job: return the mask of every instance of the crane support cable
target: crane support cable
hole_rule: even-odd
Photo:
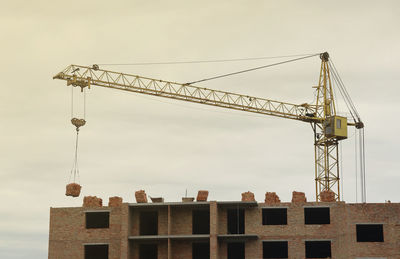
[[[204,60],[179,61],[175,61],[153,62],[147,62],[125,63],[96,63],[97,65],[102,66],[131,66],[152,65],[160,65],[191,64],[212,63],[234,62],[243,61],[261,60],[272,59],[284,58],[295,57],[312,55],[314,54],[298,54],[294,55],[283,55],[279,56],[257,57],[244,58],[226,59]],[[314,55],[318,55],[320,54],[316,54]]]
[[[330,60],[329,63],[333,76],[334,74],[335,81],[337,81],[337,84],[342,95],[351,114],[354,114],[353,119],[357,122],[361,122],[361,119],[359,114],[350,96],[347,91],[343,82],[338,72],[337,71],[335,66],[332,60]],[[356,118],[354,118],[355,115]]]
[[[332,75],[332,77],[334,80],[334,81],[338,87],[340,93],[344,99],[345,103],[346,106],[349,111],[351,116],[355,123],[357,121],[356,119],[356,115],[354,113],[353,109],[352,109],[350,104],[345,97],[345,95],[344,91],[342,87],[340,87],[340,83],[338,78],[333,69],[332,71],[331,69],[333,77]]]
[[[361,199],[364,204],[366,201],[366,183],[365,164],[365,145],[364,132],[364,128],[360,128],[362,129],[359,129],[359,147],[360,151],[359,153],[360,159],[359,157],[360,163],[360,171],[362,188],[361,189]]]
[[[309,58],[320,55],[322,53],[318,53],[318,54],[309,55],[307,56],[293,59],[275,63],[267,65],[257,67],[239,71],[225,74],[220,75],[212,77],[199,80],[187,83],[185,84],[189,85],[201,82],[217,79],[230,76],[239,74],[253,71],[270,67],[279,65],[296,61],[304,59]]]
[[[366,186],[365,163],[365,150],[364,129],[364,125],[356,108],[348,92],[347,91],[343,82],[337,71],[335,66],[332,60],[330,60],[329,65],[331,69],[334,81],[335,81],[349,111],[355,123],[356,129],[358,129],[355,142],[356,154],[356,202],[358,199],[358,189],[357,176],[357,172],[359,169],[360,179],[360,186],[361,202],[366,203]]]

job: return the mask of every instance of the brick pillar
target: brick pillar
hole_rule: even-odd
[[[217,202],[215,201],[211,201],[210,204],[210,259],[218,259],[218,236],[217,238],[218,230],[218,213]]]
[[[121,204],[120,210],[121,208],[121,228],[120,232],[121,236],[121,244],[120,251],[121,253],[119,258],[124,259],[128,259],[129,249],[130,251],[128,238],[130,229],[129,228],[129,205],[126,203],[122,204]]]
[[[171,235],[171,229],[172,225],[171,218],[171,207],[172,206],[168,205],[168,211],[167,220],[168,228],[167,226],[168,230],[168,236]],[[171,242],[171,240],[169,237],[168,239],[167,258],[170,259],[172,259]]]

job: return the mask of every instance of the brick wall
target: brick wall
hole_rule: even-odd
[[[66,259],[75,258],[79,259],[84,257],[84,244],[93,243],[105,243],[109,244],[109,259],[126,259],[128,254],[128,247],[127,243],[128,231],[127,227],[128,217],[128,205],[124,204],[120,207],[111,207],[89,208],[77,207],[79,208],[50,208],[50,215],[49,250],[49,259]],[[85,211],[110,211],[110,223],[109,228],[101,229],[86,229],[85,224]]]
[[[172,207],[171,210],[171,234],[174,235],[188,235],[192,234],[192,210],[191,208],[186,206],[181,206],[183,207]]]
[[[275,204],[259,203],[257,207],[245,208],[245,234],[257,234],[259,239],[246,241],[245,249],[246,259],[262,258],[262,247],[263,241],[274,240],[288,241],[288,248],[289,258],[305,258],[305,240],[331,240],[332,258],[385,257],[389,259],[400,259],[400,203],[372,204],[346,204],[342,202],[307,202],[305,203],[279,203]],[[139,235],[139,213],[142,208],[132,207],[128,208],[128,204],[123,204],[122,207],[82,208],[50,208],[49,259],[83,258],[83,243],[110,243],[110,259],[138,259],[138,241],[132,241],[128,243],[128,235],[135,236]],[[181,206],[175,204],[174,206],[157,206],[159,222],[159,235],[192,235],[192,206],[185,205]],[[210,202],[210,259],[227,259],[227,242],[218,240],[217,234],[227,234],[227,207],[221,206],[214,202]],[[192,240],[181,240],[171,239],[151,242],[158,242],[158,259],[191,259]],[[384,242],[370,242],[362,243],[356,241],[356,224],[365,224],[368,223],[383,224],[384,236]],[[84,214],[86,210],[110,210],[110,229],[85,229]],[[322,225],[304,225],[304,207],[330,207],[330,224]],[[287,208],[287,225],[262,225],[262,208]],[[170,246],[170,255],[168,258],[168,242]],[[170,214],[170,220],[168,225],[168,210]]]

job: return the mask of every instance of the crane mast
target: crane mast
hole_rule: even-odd
[[[317,97],[315,104],[295,104],[240,94],[199,87],[188,84],[179,83],[100,69],[97,65],[90,66],[71,65],[53,77],[53,79],[67,80],[67,85],[79,87],[83,90],[85,87],[98,86],[173,99],[208,105],[237,110],[302,121],[310,123],[314,133],[315,169],[316,200],[321,201],[320,193],[328,190],[335,194],[335,200],[340,200],[339,171],[339,156],[338,145],[339,141],[347,138],[347,126],[354,126],[359,127],[361,122],[348,122],[346,117],[337,116],[328,61],[330,56],[325,52],[320,55],[321,61],[321,66],[318,86],[316,86]]]
[[[315,170],[316,198],[317,202],[321,200],[320,194],[324,191],[333,191],[335,194],[335,199],[340,201],[340,187],[339,156],[338,148],[339,140],[347,138],[347,118],[336,116],[336,110],[328,62],[329,61],[329,57],[328,53],[322,53],[320,57],[322,61],[320,70],[319,83],[317,87],[316,110],[318,117],[324,118],[323,123],[312,123],[314,135]],[[334,133],[338,126],[345,129],[340,135]]]

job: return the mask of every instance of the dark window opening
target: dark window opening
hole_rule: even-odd
[[[384,242],[383,229],[383,225],[381,224],[360,224],[356,225],[357,238],[357,242]]]
[[[262,209],[262,224],[265,225],[287,225],[287,209],[285,208],[268,208],[266,209]]]
[[[109,228],[109,212],[87,212],[85,213],[86,217],[86,228]]]
[[[192,246],[192,259],[209,259],[210,257],[210,243],[206,242],[202,242],[204,243],[193,243]]]
[[[192,213],[192,233],[195,234],[209,234],[210,232],[210,214],[209,210],[193,210]]]
[[[85,259],[108,259],[108,245],[104,244],[102,245],[85,245],[84,248]]]
[[[140,244],[139,249],[139,259],[157,259],[158,255],[158,249],[157,244]]]
[[[228,209],[227,212],[227,226],[228,234],[244,234],[245,230],[245,222],[244,215],[245,217],[244,210],[245,209]]]
[[[304,212],[305,224],[330,224],[330,209],[328,208],[304,208]]]
[[[143,211],[141,212],[140,213],[140,235],[157,235],[158,233],[158,215],[157,211]]]
[[[263,258],[288,258],[288,242],[286,241],[267,241],[263,242]]]
[[[306,254],[306,258],[324,258],[331,257],[331,242],[329,241],[307,241],[305,242]]]
[[[245,243],[243,242],[237,242],[233,243],[228,243],[227,246],[227,258],[230,259],[245,259]]]

